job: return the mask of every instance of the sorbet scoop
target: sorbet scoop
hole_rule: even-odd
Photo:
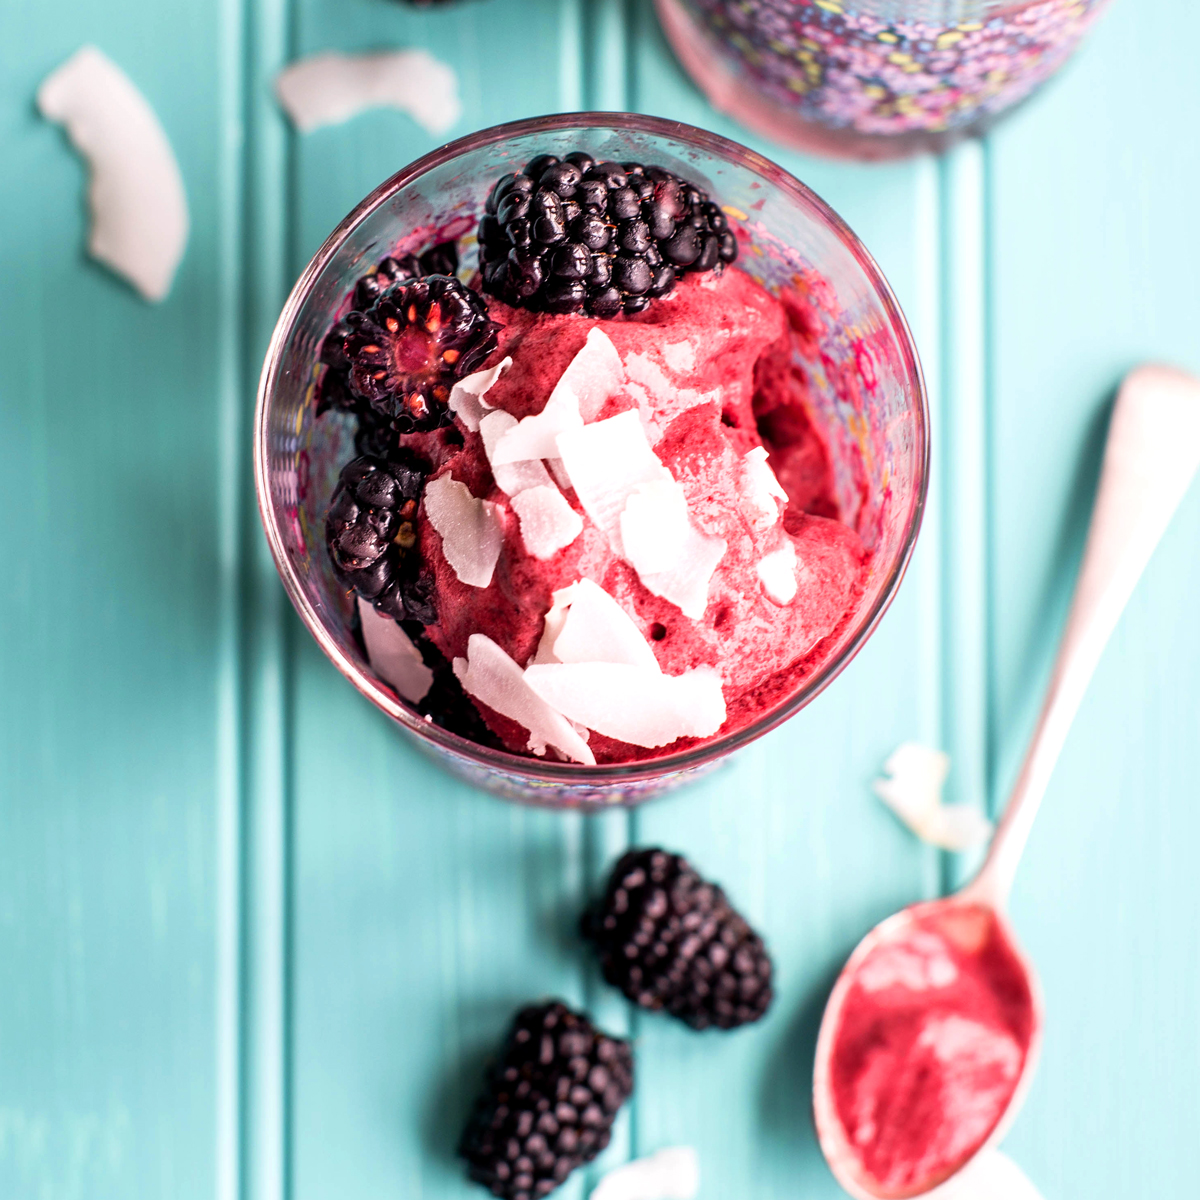
[[[1111,418],[1101,476],[1079,578],[1042,712],[1012,793],[982,869],[971,883],[952,897],[911,906],[876,926],[853,952],[831,992],[818,1037],[814,1075],[814,1112],[819,1141],[836,1179],[857,1200],[922,1196],[1003,1136],[1018,1111],[1035,1069],[1041,1040],[1042,1008],[1036,973],[1016,941],[1004,912],[1020,856],[1068,731],[1111,632],[1200,463],[1200,381],[1172,368],[1147,364],[1125,378]],[[931,1087],[941,1097],[940,1106],[930,1100]]]

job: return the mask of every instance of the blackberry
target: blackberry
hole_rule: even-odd
[[[587,1018],[559,1002],[550,1002],[518,1011],[499,1058],[488,1070],[484,1087],[461,1139],[458,1152],[468,1163],[470,1177],[506,1200],[531,1200],[548,1195],[576,1168],[592,1160],[608,1144],[615,1115],[633,1090],[633,1064],[630,1044],[597,1031]]]
[[[331,408],[356,413],[361,420],[369,419],[373,411],[350,387],[349,376],[351,365],[344,348],[346,338],[361,327],[364,314],[395,284],[434,274],[454,275],[458,266],[457,244],[451,241],[435,245],[420,255],[387,256],[373,269],[358,280],[351,294],[349,311],[337,322],[323,340],[318,359],[327,366],[321,382],[317,411],[318,416]]]
[[[498,326],[489,319],[484,299],[451,275],[431,275],[392,284],[365,313],[348,315],[341,324],[354,317],[341,347],[348,364],[348,389],[400,431],[433,429],[448,420],[447,400],[454,381],[476,369],[496,346]]]
[[[609,879],[603,899],[583,916],[583,934],[598,945],[604,978],[643,1008],[665,1011],[699,1030],[714,1026],[727,1030],[762,1018],[772,999],[772,964],[761,939],[729,904],[721,887],[704,881],[684,858],[655,848],[627,852],[617,863]]]
[[[735,261],[739,248],[724,213],[700,188],[662,168],[632,163],[598,162],[583,151],[561,158],[547,154],[531,160],[522,171],[499,179],[488,197],[478,233],[483,289],[512,305],[553,312],[585,311],[600,318],[642,311],[653,299],[670,293],[678,276],[691,271],[708,271]]]
[[[340,578],[379,611],[398,620],[407,618],[428,625],[436,620],[431,588],[415,548],[416,534],[415,517],[428,471],[411,452],[399,450],[390,462],[364,455],[343,466],[326,520],[326,541],[331,560]]]

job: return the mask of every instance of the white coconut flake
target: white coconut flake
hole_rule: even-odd
[[[890,778],[877,779],[872,785],[874,791],[920,839],[947,850],[962,851],[981,844],[990,836],[992,824],[974,808],[968,805],[947,805],[942,803],[942,788],[949,773],[950,761],[946,754],[910,741],[899,746],[887,760],[883,768]]]
[[[548,484],[525,489],[512,496],[512,507],[519,517],[522,539],[529,554],[540,560],[546,560],[573,542],[583,530],[583,520],[548,478]]]
[[[771,600],[781,606],[790,603],[798,591],[797,568],[797,556],[794,544],[785,534],[779,547],[763,556],[757,565],[757,573],[764,591]]]
[[[541,461],[534,459],[508,463],[498,463],[494,461],[495,448],[506,432],[517,425],[517,419],[505,411],[495,410],[483,417],[479,424],[479,432],[483,440],[485,452],[498,487],[512,498],[530,488],[554,486],[552,478]]]
[[[619,354],[608,336],[597,326],[590,330],[584,345],[575,356],[555,386],[554,391],[566,390],[574,395],[581,418],[585,423],[594,420],[607,400],[619,390],[625,381],[625,371]]]
[[[483,398],[496,381],[512,364],[512,359],[508,356],[497,365],[471,374],[456,382],[452,387],[448,403],[450,410],[456,414],[468,430],[475,432],[479,430],[481,420],[494,408]]]
[[[153,109],[127,76],[97,48],[85,45],[45,79],[36,93],[39,110],[47,119],[64,125],[71,142],[88,163],[91,222],[88,240],[88,253],[129,281],[147,301],[161,301],[169,292],[188,240],[189,220],[184,183],[172,147]]]
[[[690,518],[686,498],[680,485],[668,475],[667,479],[638,485],[629,496],[620,517],[621,542],[626,560],[633,566],[647,589],[674,604],[692,619],[701,619],[706,608],[711,577],[728,547],[723,539],[711,537],[696,529]]]
[[[768,461],[768,452],[762,446],[751,449],[743,456],[740,479],[740,507],[742,514],[756,532],[764,532],[777,524],[788,502],[787,494],[780,484]]]
[[[377,612],[370,603],[359,597],[357,601],[365,647],[371,668],[381,679],[390,684],[403,699],[415,704],[424,698],[433,682],[433,672],[424,662],[419,650],[396,621]]]
[[[331,51],[317,54],[289,65],[276,76],[274,88],[281,104],[299,131],[309,132],[322,126],[339,124],[373,107],[391,107],[407,113],[431,134],[442,135],[458,122],[461,112],[457,76],[454,69],[420,49],[348,55]]]
[[[927,1200],[1044,1200],[1040,1192],[1011,1158],[998,1149],[989,1149],[983,1151],[961,1171],[945,1183],[927,1193]],[[596,1198],[598,1192],[592,1192],[592,1200]]]
[[[590,520],[605,533],[616,552],[623,555],[620,537],[620,516],[629,497],[640,484],[671,480],[670,474],[652,450],[636,411],[628,410],[616,416],[560,434],[557,439],[557,449],[571,484]]]
[[[610,594],[590,579],[581,579],[573,588],[569,606],[560,630],[549,647],[555,661],[576,663],[601,662],[626,664],[660,672],[660,667],[652,649],[631,617]]]
[[[578,582],[552,592],[552,603],[544,618],[543,634],[531,663],[559,662],[554,652],[554,644],[565,623],[567,614],[579,586]]]
[[[545,755],[547,746],[552,746],[574,761],[594,766],[595,758],[585,741],[566,718],[546,703],[530,688],[520,667],[487,635],[476,633],[469,637],[467,659],[455,658],[452,668],[466,692],[497,712],[517,722],[530,733],[528,749],[537,756]]]
[[[446,474],[427,483],[424,498],[425,511],[435,530],[441,535],[443,553],[461,581],[472,586],[484,588],[490,585],[503,543],[503,523],[500,505],[474,497],[465,485]]]
[[[677,1146],[667,1148],[622,1165],[607,1173],[590,1195],[589,1200],[693,1200],[699,1191],[700,1177],[698,1155],[692,1146]]]
[[[648,667],[601,662],[534,664],[524,674],[531,688],[556,711],[598,733],[634,745],[651,748],[670,744],[681,737],[706,737],[716,732],[725,721],[726,710],[718,673],[712,667],[698,667],[679,676],[668,676]]]

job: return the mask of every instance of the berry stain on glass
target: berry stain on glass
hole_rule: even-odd
[[[1064,64],[1109,0],[656,0],[663,28],[681,61],[715,105],[768,137],[803,149],[877,159],[941,148],[956,138],[977,132],[1032,93]]]

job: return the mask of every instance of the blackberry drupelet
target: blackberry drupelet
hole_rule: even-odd
[[[348,377],[349,390],[400,431],[432,429],[448,420],[447,401],[454,382],[477,368],[497,344],[497,325],[489,319],[484,299],[451,275],[431,275],[392,284],[366,312],[357,316],[343,340],[342,351],[349,364]]]
[[[506,1200],[537,1200],[556,1189],[574,1169],[592,1160],[609,1142],[613,1120],[633,1088],[633,1064],[630,1044],[597,1031],[585,1016],[572,1011],[560,1002],[550,1002],[518,1011],[499,1059],[488,1070],[484,1087],[461,1139],[459,1152],[469,1165],[469,1176]]]
[[[722,210],[698,187],[660,167],[597,161],[582,151],[562,158],[547,154],[531,160],[520,173],[503,176],[490,192],[478,233],[483,289],[512,305],[553,312],[585,311],[600,318],[641,311],[653,299],[670,293],[678,276],[691,271],[709,271],[737,259],[737,241]]]
[[[341,471],[326,520],[326,542],[336,572],[352,589],[381,612],[398,620],[407,618],[427,625],[436,620],[431,585],[421,569],[421,560],[415,548],[416,534],[415,518],[428,471],[410,452],[399,450],[390,461],[364,456],[352,460]]]
[[[597,944],[605,979],[643,1008],[665,1011],[699,1030],[712,1026],[728,1030],[760,1019],[772,1000],[772,964],[761,939],[729,904],[720,886],[704,881],[684,858],[655,848],[627,852],[617,863],[609,879],[603,899],[583,916],[583,934]]]

